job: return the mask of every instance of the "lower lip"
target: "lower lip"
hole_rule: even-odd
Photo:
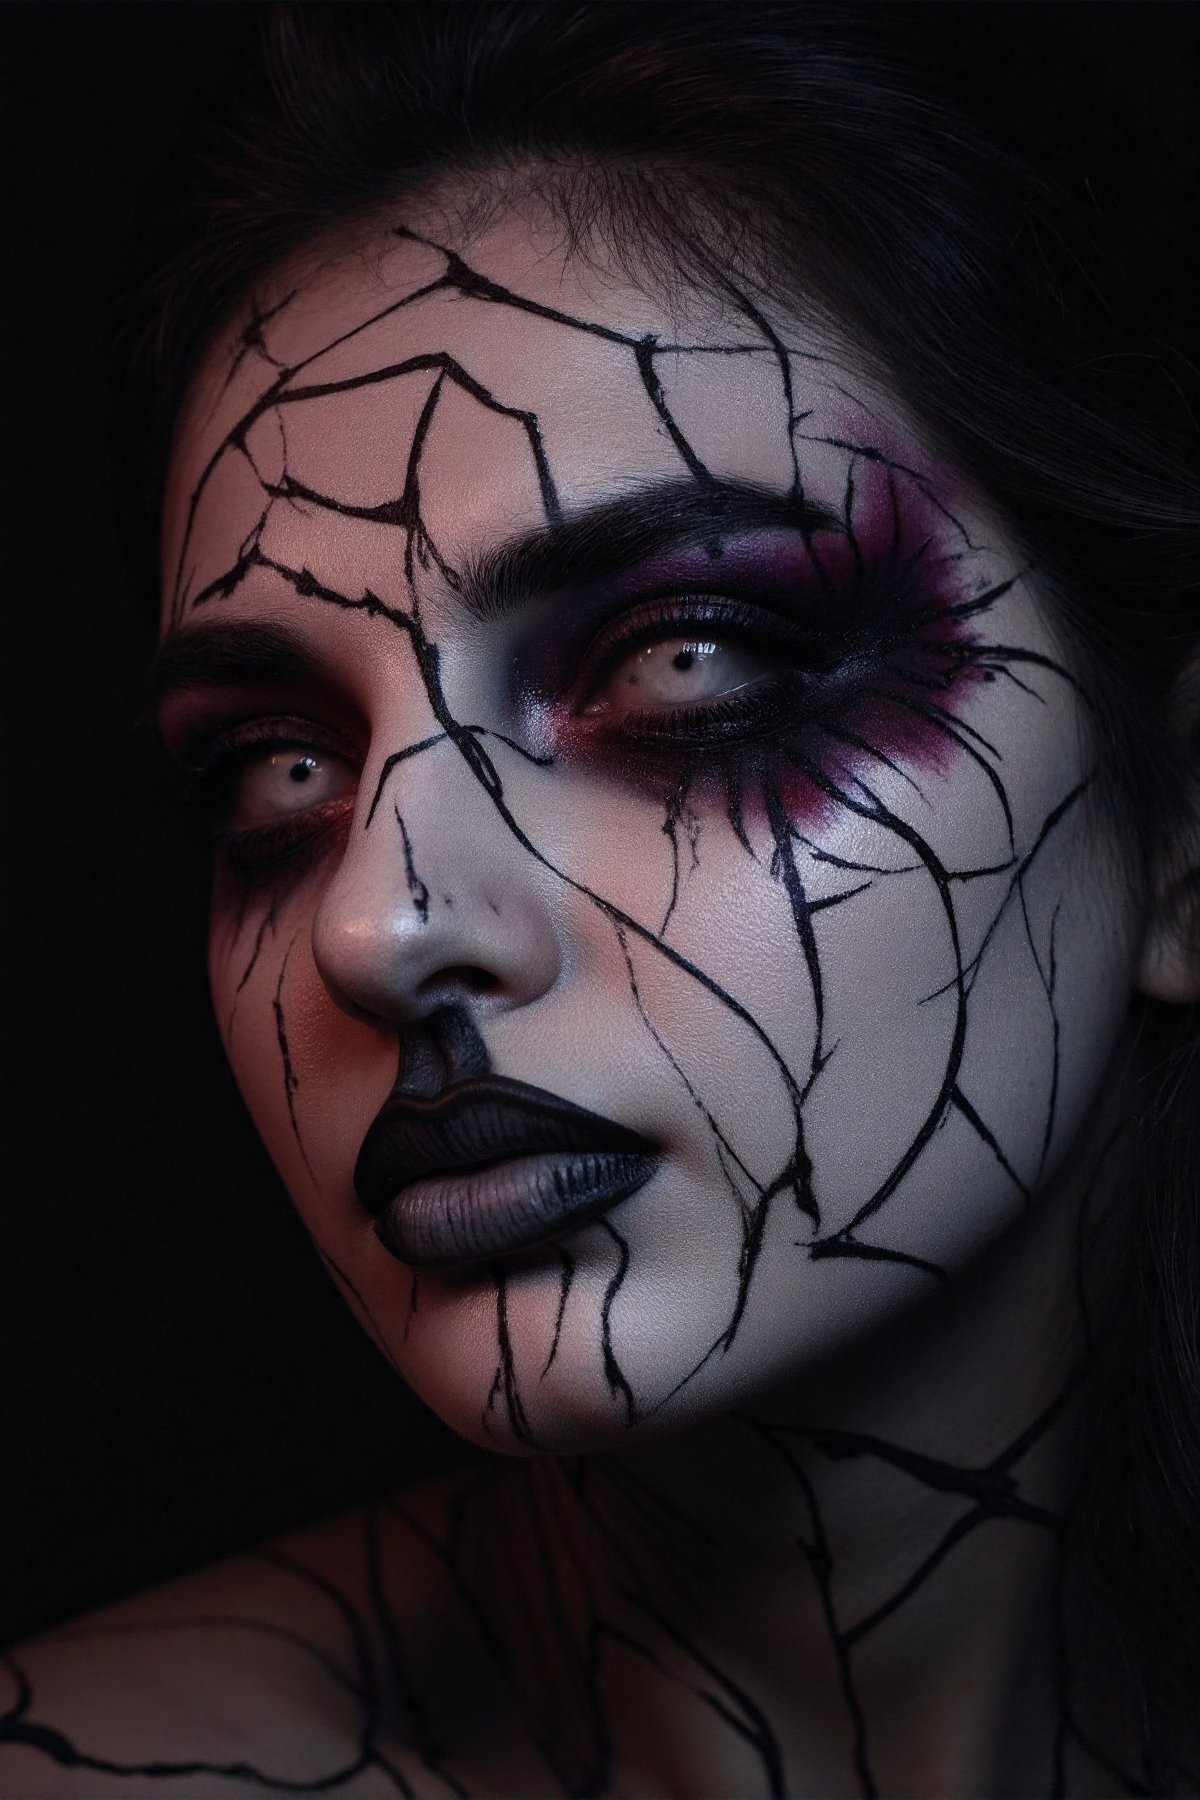
[[[400,1259],[415,1266],[460,1265],[503,1256],[544,1243],[604,1213],[644,1185],[658,1165],[655,1156],[624,1152],[559,1154],[522,1155],[479,1168],[456,1171],[411,1183],[399,1191],[375,1221],[375,1230],[384,1246]]]

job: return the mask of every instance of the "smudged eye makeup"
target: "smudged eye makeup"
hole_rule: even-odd
[[[314,720],[264,717],[219,730],[177,754],[204,805],[216,850],[236,876],[249,880],[301,866],[352,808],[358,780],[356,764],[345,745],[334,748],[331,738]]]
[[[667,594],[642,602],[603,624],[580,658],[581,670],[558,699],[543,686],[551,722],[546,736],[555,754],[612,774],[656,798],[685,791],[699,804],[707,787],[741,811],[772,794],[793,817],[823,809],[844,784],[899,757],[939,767],[954,741],[946,726],[961,688],[987,676],[984,649],[970,622],[990,602],[986,584],[943,547],[941,534],[916,507],[902,515],[891,487],[878,514],[888,529],[819,533],[774,532],[683,555],[678,573],[714,574],[728,591]]]
[[[943,719],[961,683],[986,677],[971,621],[989,598],[923,520],[901,512],[889,486],[882,531],[754,532],[680,550],[597,586],[511,628],[506,729],[538,735],[552,763],[633,784],[655,798],[685,782],[698,801],[706,784],[727,799],[736,788],[738,810],[769,789],[791,811],[827,804],[830,792],[864,766],[907,756],[937,764],[951,743]],[[331,822],[350,817],[362,761],[338,734],[312,718],[265,715],[226,724],[215,716],[181,759],[195,765],[217,824],[216,845],[231,871],[249,881],[299,871],[321,850]],[[448,653],[494,661],[501,646],[484,623]]]
[[[630,738],[644,737],[661,741],[722,736],[740,724],[749,729],[768,720],[778,709],[781,671],[802,649],[781,621],[719,594],[663,598],[618,619],[602,632],[585,657],[572,711],[584,725]]]

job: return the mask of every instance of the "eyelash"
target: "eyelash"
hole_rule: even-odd
[[[293,749],[348,763],[354,760],[344,744],[335,748],[333,738],[314,721],[299,717],[253,720],[220,733],[190,751],[183,768],[192,796],[204,808],[214,851],[247,888],[272,879],[287,869],[298,876],[316,859],[322,843],[346,813],[344,800],[329,801],[266,824],[239,829],[217,822],[228,805],[228,794],[238,774],[252,763],[275,752]]]
[[[606,720],[585,727],[590,735],[619,740],[629,749],[736,752],[741,746],[767,739],[783,728],[802,693],[810,695],[844,680],[856,664],[873,663],[879,654],[878,633],[874,645],[859,627],[836,632],[801,625],[762,608],[721,596],[699,596],[688,600],[664,599],[608,639],[605,633],[585,660],[575,714],[627,657],[639,649],[681,637],[707,635],[750,648],[778,666],[741,695],[697,705],[626,710],[617,725]]]
[[[702,768],[720,783],[740,777],[745,760],[772,748],[811,758],[800,737],[830,724],[841,703],[871,697],[869,676],[882,674],[896,649],[926,646],[932,641],[921,628],[946,622],[946,614],[923,595],[915,609],[893,594],[886,606],[847,605],[847,616],[831,628],[824,618],[800,623],[778,611],[725,595],[664,596],[623,612],[596,634],[566,695],[553,706],[560,719],[554,737],[558,750],[588,760],[607,751],[646,771],[652,782]],[[585,703],[632,652],[653,644],[701,633],[760,652],[768,671],[745,692],[697,705],[626,710],[615,720],[584,718]],[[296,879],[320,859],[324,842],[347,813],[340,798],[263,825],[241,829],[218,825],[210,834],[218,854],[243,886],[268,885],[289,874]],[[290,717],[254,720],[217,734],[192,754],[190,775],[212,818],[239,771],[260,756],[291,748],[354,764],[355,754],[314,721]],[[963,648],[964,637],[954,630],[944,642]]]

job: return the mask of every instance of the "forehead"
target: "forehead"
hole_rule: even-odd
[[[736,480],[787,492],[802,454],[804,485],[835,495],[848,444],[873,445],[895,431],[895,410],[805,323],[737,290],[711,294],[683,284],[668,297],[569,253],[554,235],[509,212],[461,252],[434,228],[379,227],[339,254],[284,270],[250,299],[205,359],[176,432],[164,514],[164,606],[175,623],[236,564],[250,538],[343,592],[368,588],[390,604],[404,601],[397,532],[409,534],[416,515],[436,565],[454,566],[511,536],[642,484],[690,474],[698,480]]]

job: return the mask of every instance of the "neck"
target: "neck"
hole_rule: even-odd
[[[1060,1603],[1063,1525],[1076,1477],[1088,1331],[1084,1294],[1104,1259],[1096,1199],[1082,1170],[1060,1180],[974,1268],[876,1342],[741,1414],[619,1454],[585,1461],[528,1465],[523,1478],[538,1493],[560,1560],[559,1579],[620,1650],[596,1659],[597,1698],[619,1756],[651,1791],[783,1792],[798,1772],[821,1793],[954,1795],[1060,1791],[1074,1756]]]

